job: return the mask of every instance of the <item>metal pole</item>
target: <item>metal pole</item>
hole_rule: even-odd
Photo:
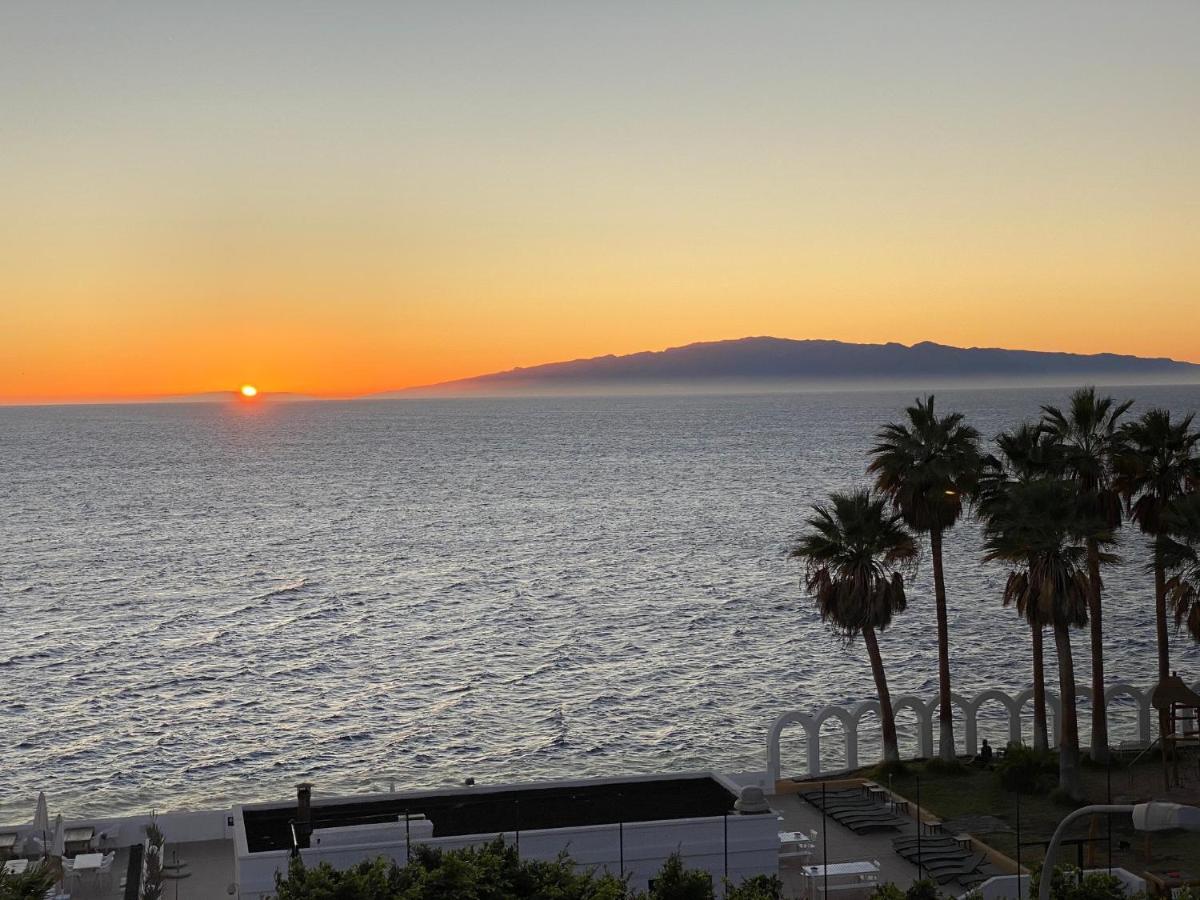
[[[920,777],[916,775],[916,819],[918,828],[917,841],[917,855],[918,875],[920,879],[924,876],[923,868],[923,859],[921,847],[923,827],[920,786]]]
[[[520,828],[521,824],[520,815],[520,803],[518,798],[515,801],[516,816],[515,821],[515,846],[518,860],[520,860]]]
[[[616,795],[617,812],[619,835],[619,858],[620,876],[623,880],[625,875],[624,865],[623,822],[621,804],[621,793],[619,790]]]
[[[823,873],[824,885],[823,889],[825,898],[828,898],[828,835],[829,831],[828,824],[828,818],[826,798],[826,784],[823,780],[822,785],[822,805],[823,827],[822,843],[823,845]]]
[[[1108,874],[1112,876],[1112,818],[1107,816],[1108,858]],[[1111,780],[1112,758],[1111,752],[1109,752],[1107,758],[1106,776],[1107,780],[1107,793],[1106,802],[1112,804]]]
[[[406,844],[406,864],[411,861],[411,843],[410,836],[409,811],[406,807],[405,812],[405,822]]]
[[[728,881],[729,873],[728,838],[728,815],[726,812],[723,816],[724,864],[724,877]]]
[[[1017,878],[1018,896],[1023,896],[1021,889],[1021,833],[1020,810],[1020,791],[1016,791],[1016,838],[1017,846],[1016,850]]]
[[[1133,813],[1134,805],[1095,805],[1080,808],[1070,813],[1060,822],[1047,847],[1043,864],[1039,892],[1039,900],[1050,900],[1050,891],[1053,878],[1055,854],[1069,824],[1082,817],[1101,813]]]
[[[619,821],[618,823],[619,835],[619,860],[620,876],[623,880],[625,874],[624,865],[623,840],[623,822]]]

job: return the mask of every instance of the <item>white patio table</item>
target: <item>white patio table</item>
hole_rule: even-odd
[[[877,861],[856,861],[852,862],[833,863],[828,865],[809,865],[802,868],[807,884],[807,895],[812,898],[825,894],[826,888],[825,882],[828,875],[828,893],[854,891],[868,892],[877,886],[880,866]]]
[[[99,853],[91,853],[89,854],[81,854],[74,857],[73,866],[74,871],[81,873],[86,873],[90,871],[97,871],[101,868],[105,854]]]

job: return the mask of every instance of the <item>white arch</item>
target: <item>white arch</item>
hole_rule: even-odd
[[[1020,708],[1011,696],[997,689],[989,689],[979,693],[969,702],[966,723],[966,738],[967,752],[975,756],[978,752],[977,732],[978,728],[978,713],[983,704],[992,701],[997,701],[1004,707],[1008,715],[1009,735],[1009,743],[1020,743],[1021,736],[1020,715]]]
[[[798,724],[806,729],[808,774],[814,776],[821,774],[820,729],[824,722],[835,719],[841,722],[845,731],[847,768],[856,768],[858,764],[858,731],[862,718],[869,712],[880,713],[879,700],[872,698],[847,707],[826,706],[813,715],[797,711],[785,712],[774,721],[768,736],[767,767],[769,777],[777,781],[781,778],[780,736],[786,726]],[[996,689],[984,690],[969,700],[957,693],[951,693],[951,703],[960,709],[968,753],[977,754],[977,713],[984,702],[999,701],[1009,713],[1010,739],[1021,741],[1021,716],[1025,706],[1033,701],[1033,691],[1030,687],[1013,696]],[[915,712],[919,721],[919,755],[926,758],[933,756],[933,719],[941,704],[938,696],[928,701],[906,693],[897,697],[893,703],[894,715],[907,709]],[[1105,688],[1105,708],[1117,697],[1131,696],[1137,704],[1140,740],[1148,744],[1151,740],[1151,689],[1141,689],[1119,681]],[[1055,747],[1061,742],[1061,699],[1057,693],[1047,690],[1045,694],[1048,713],[1054,717],[1050,738]],[[1088,685],[1076,685],[1077,704],[1091,699],[1091,691]],[[1200,681],[1193,688],[1200,693]]]
[[[973,754],[972,745],[976,738],[975,733],[975,720],[970,711],[970,701],[962,695],[952,691],[950,697],[952,710],[951,715],[953,724],[953,709],[956,705],[961,712],[965,724],[964,737],[968,751]],[[929,702],[931,719],[940,719],[940,712],[941,700],[940,693]]]
[[[1059,721],[1061,708],[1057,695],[1046,689],[1045,696],[1048,718],[1053,718],[1047,723],[1048,733],[1047,738],[1052,748],[1056,747],[1059,741],[1060,729]],[[1017,710],[1018,720],[1025,706],[1033,702],[1034,694],[1033,688],[1029,688],[1019,693],[1015,699]]]
[[[781,777],[780,738],[784,729],[790,725],[799,724],[805,729],[808,761],[808,775],[815,775],[820,773],[819,739],[814,738],[813,717],[805,713],[792,711],[778,716],[771,727],[768,738],[767,765],[768,776],[772,783],[779,781]],[[816,763],[814,768],[814,754]],[[815,730],[819,732],[819,727]]]
[[[1151,715],[1151,690],[1143,691],[1125,682],[1118,682],[1105,688],[1105,705],[1106,711],[1114,698],[1122,696],[1128,696],[1134,699],[1137,705],[1138,717],[1138,727],[1139,741],[1148,746],[1152,742]]]
[[[919,726],[918,736],[919,756],[929,759],[933,754],[932,712],[929,704],[913,695],[902,695],[893,702],[893,714],[898,715],[903,709],[911,709],[917,714]]]
[[[844,707],[828,706],[818,712],[814,718],[816,741],[819,747],[821,726],[831,719],[837,719],[842,725],[844,733],[846,764],[847,769],[857,768],[857,730],[858,720],[852,712]],[[866,701],[873,703],[878,709],[878,700]],[[817,765],[820,770],[820,756],[818,752]]]

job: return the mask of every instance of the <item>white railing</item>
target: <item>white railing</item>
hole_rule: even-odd
[[[880,706],[877,699],[870,699],[849,707],[828,706],[813,714],[796,711],[787,712],[777,718],[770,729],[767,746],[767,775],[775,782],[781,778],[780,738],[785,728],[797,724],[805,730],[808,776],[815,776],[825,772],[821,760],[821,727],[831,719],[841,722],[845,744],[845,769],[858,769],[858,734],[864,715],[873,714],[877,724]],[[981,705],[993,701],[998,702],[1007,710],[1009,741],[1022,741],[1022,710],[1033,701],[1033,689],[1028,689],[1014,696],[999,690],[984,690],[970,699],[952,692],[951,703],[960,711],[955,717],[956,726],[961,727],[967,754],[974,756],[978,751],[978,713]],[[907,710],[914,712],[918,720],[918,757],[934,756],[934,724],[940,705],[939,697],[926,701],[911,695],[901,695],[892,702],[895,715]],[[1152,740],[1150,700],[1153,688],[1141,689],[1126,683],[1115,683],[1105,689],[1106,710],[1116,698],[1129,697],[1136,703],[1139,742],[1148,746]],[[1054,744],[1059,740],[1060,699],[1056,693],[1046,690],[1046,702]],[[1090,686],[1077,685],[1077,707],[1084,712],[1090,705],[1092,694]],[[1200,682],[1193,688],[1200,692]]]

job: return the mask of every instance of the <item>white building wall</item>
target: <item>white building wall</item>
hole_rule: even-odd
[[[778,874],[778,820],[774,813],[755,815],[629,823],[623,826],[603,825],[521,832],[518,839],[522,859],[554,860],[565,850],[582,870],[597,868],[618,875],[622,872],[622,836],[624,851],[623,864],[633,886],[644,890],[671,854],[679,851],[687,868],[708,871],[719,888],[726,874],[726,834],[728,838],[728,874],[734,883],[757,874]],[[290,859],[287,850],[264,853],[238,853],[237,880],[241,900],[261,900],[273,892],[276,872],[285,873]],[[404,865],[408,854],[402,839],[396,842],[305,849],[300,853],[307,866],[326,862],[338,869],[383,856]],[[413,839],[414,848],[421,843],[446,850],[480,845],[496,838],[495,834]],[[509,843],[517,844],[518,836],[511,832],[500,835]]]

